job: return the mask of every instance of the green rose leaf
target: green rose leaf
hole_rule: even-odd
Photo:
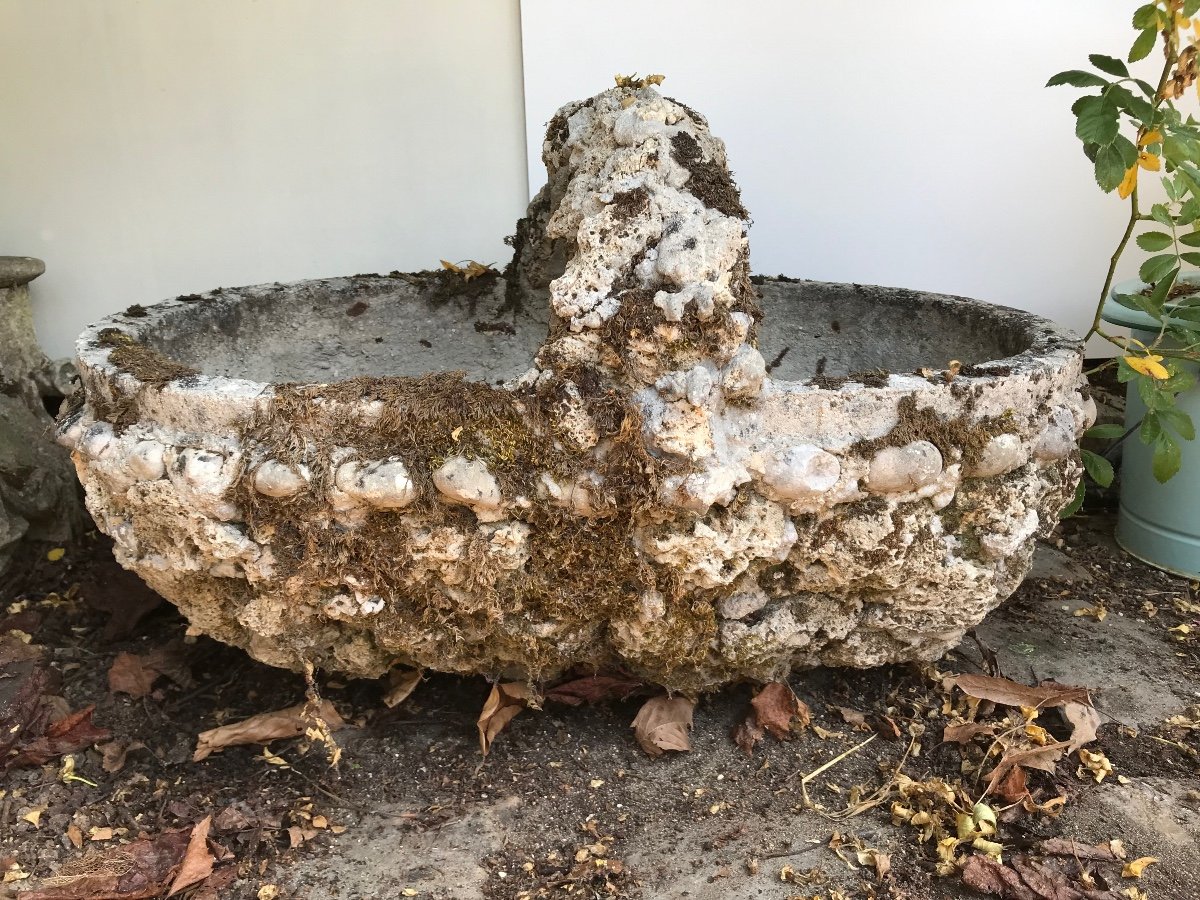
[[[1114,143],[1097,149],[1094,162],[1095,180],[1103,192],[1109,193],[1116,189],[1121,183],[1130,164],[1125,163],[1121,153]]]
[[[1153,49],[1157,41],[1157,28],[1152,28],[1154,27],[1143,30],[1133,44],[1130,50],[1127,58],[1130,63],[1139,61],[1147,57]]]
[[[1133,12],[1132,23],[1133,28],[1140,30],[1149,29],[1158,30],[1161,13],[1155,3],[1149,3],[1140,7]]]
[[[1139,277],[1148,284],[1152,284],[1158,281],[1176,265],[1176,256],[1172,254],[1162,254],[1151,257],[1144,262],[1139,269]]]
[[[1046,84],[1046,87],[1065,85],[1082,88],[1089,87],[1106,86],[1110,83],[1105,79],[1093,73],[1080,70],[1069,70],[1057,74],[1051,77]]]
[[[1157,203],[1151,207],[1151,216],[1156,222],[1169,228],[1175,224],[1172,219],[1165,204]]]
[[[1123,87],[1113,85],[1106,90],[1107,97],[1117,104],[1119,108],[1126,110],[1143,123],[1150,123],[1154,118],[1154,109],[1151,103],[1146,100],[1136,96]]]
[[[1176,431],[1185,440],[1195,440],[1196,433],[1193,421],[1187,413],[1177,408],[1169,408],[1159,411],[1159,417],[1162,422]]]
[[[1119,129],[1119,110],[1115,103],[1101,96],[1084,96],[1072,107],[1077,116],[1076,133],[1080,140],[1102,146],[1109,144],[1117,137]]]
[[[1160,483],[1164,483],[1171,479],[1180,470],[1182,461],[1181,449],[1178,443],[1163,431],[1155,441],[1152,460],[1152,469],[1155,479]]]
[[[1118,77],[1129,77],[1129,72],[1125,64],[1121,61],[1113,57],[1101,54],[1090,54],[1088,58],[1092,65],[1096,68],[1108,74]]]
[[[1124,426],[1114,423],[1107,423],[1093,426],[1085,432],[1085,437],[1101,440],[1113,440],[1121,437],[1125,432]]]
[[[1086,494],[1086,489],[1082,478],[1076,485],[1074,497],[1071,501],[1059,514],[1059,519],[1067,519],[1075,515],[1082,507]]]
[[[1136,240],[1137,246],[1148,252],[1155,252],[1163,250],[1172,245],[1173,241],[1171,236],[1162,232],[1148,232],[1138,236]]]
[[[1082,462],[1087,473],[1100,487],[1108,487],[1112,484],[1114,473],[1111,463],[1102,456],[1093,452],[1081,449]]]
[[[1143,419],[1138,433],[1139,437],[1143,444],[1150,445],[1154,443],[1162,432],[1161,426],[1158,419],[1157,413],[1152,411],[1146,413]]]

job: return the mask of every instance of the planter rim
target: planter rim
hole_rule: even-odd
[[[1113,286],[1102,309],[1101,318],[1111,324],[1143,330],[1157,331],[1161,324],[1147,313],[1125,307],[1116,301],[1115,295],[1119,294],[1126,295],[1140,292],[1150,285],[1139,279],[1129,279]],[[1190,283],[1200,284],[1200,272],[1183,274],[1179,280]],[[1168,319],[1193,328],[1196,323],[1189,321]],[[1167,309],[1172,306],[1168,302]]]

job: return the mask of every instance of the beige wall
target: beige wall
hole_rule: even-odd
[[[527,199],[518,0],[0,0],[0,253],[43,257],[49,271],[33,285],[37,326],[49,354],[68,355],[75,335],[88,322],[129,305],[223,285],[436,266],[438,257],[504,261],[510,251],[502,244]]]

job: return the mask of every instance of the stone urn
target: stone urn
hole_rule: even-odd
[[[1030,314],[962,298],[899,289],[750,277],[747,212],[704,116],[648,87],[622,87],[563,108],[551,121],[543,150],[549,179],[518,226],[509,270],[468,279],[454,272],[361,276],[220,290],[128,310],[86,329],[77,345],[85,402],[59,420],[98,525],[114,538],[116,557],[183,610],[193,627],[281,667],[315,666],[369,678],[401,665],[544,682],[574,669],[621,671],[678,691],[703,691],[737,679],[770,680],[800,666],[866,666],[939,657],[1016,588],[1029,568],[1035,536],[1052,530],[1081,473],[1075,441],[1095,415],[1082,391],[1079,339]]]
[[[66,453],[53,443],[53,423],[43,398],[59,397],[70,390],[74,370],[70,363],[48,361],[37,342],[34,331],[28,284],[46,271],[43,261],[30,257],[0,256],[0,574],[9,566],[17,543],[23,538],[64,543],[77,534],[83,524],[82,508],[72,467]]]

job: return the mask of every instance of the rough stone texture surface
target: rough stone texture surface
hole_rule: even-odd
[[[44,355],[35,338],[27,284],[45,271],[44,262],[31,257],[0,257],[0,573],[8,567],[16,543],[23,538],[65,542],[82,526],[82,510],[72,469],[65,453],[53,443],[53,423],[43,404],[43,396],[59,395],[69,391],[75,368],[66,362],[51,362]]]
[[[375,677],[395,664],[547,680],[573,667],[619,668],[675,689],[697,692],[739,678],[768,680],[801,665],[866,666],[939,656],[1013,591],[1028,570],[1036,535],[1050,531],[1081,474],[1075,442],[1095,414],[1082,392],[1078,339],[1031,315],[964,299],[884,288],[750,279],[747,218],[718,141],[698,113],[649,89],[620,88],[563,108],[551,121],[543,152],[549,179],[517,229],[514,260],[496,291],[446,298],[445,277],[394,274],[220,291],[169,302],[90,327],[77,344],[87,403],[60,418],[60,440],[71,448],[94,516],[115,541],[118,558],[186,612],[195,627],[277,666],[316,665]]]

